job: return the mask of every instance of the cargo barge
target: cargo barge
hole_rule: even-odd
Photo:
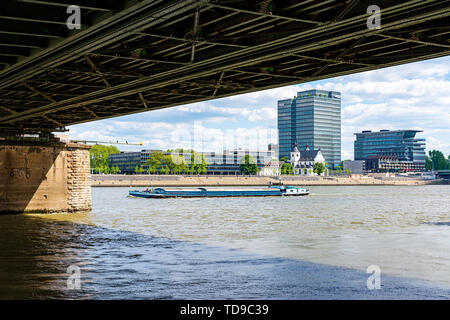
[[[129,191],[129,195],[133,197],[152,198],[178,198],[184,197],[188,198],[199,197],[249,197],[272,196],[303,196],[309,194],[309,190],[305,188],[301,188],[293,186],[270,186],[272,187],[252,188],[189,188],[153,188],[142,191],[137,190]]]

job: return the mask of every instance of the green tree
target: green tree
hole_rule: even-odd
[[[195,173],[195,166],[190,163],[188,166],[187,172],[192,175]]]
[[[253,157],[249,155],[245,155],[243,159],[242,157],[241,160],[240,169],[241,173],[248,175],[256,174],[259,172],[259,168],[257,167],[257,163],[254,157]]]
[[[287,162],[288,161],[288,157],[286,156],[285,156],[281,158],[280,161]]]
[[[173,166],[173,173],[178,174],[184,173],[187,172],[188,168],[187,163],[184,156],[178,154],[172,154],[171,157],[171,159],[174,165]]]
[[[113,166],[111,169],[111,173],[114,174],[116,174],[120,172],[120,168],[119,170],[118,166]]]
[[[147,167],[147,171],[151,173],[155,173],[160,171],[162,168],[162,164],[164,160],[164,154],[161,152],[157,152],[152,154],[151,154],[148,160],[146,161],[145,166]]]
[[[426,156],[425,164],[425,168],[427,171],[431,171],[433,169],[433,165],[432,162],[428,156]]]
[[[168,167],[164,167],[159,171],[163,174],[169,174],[170,173],[170,169]]]
[[[287,162],[285,163],[283,163],[281,167],[281,174],[293,174],[293,167],[291,163]]]
[[[191,150],[191,161],[190,161],[188,169],[189,173],[194,174],[206,174],[207,172],[207,163],[205,155],[202,153],[198,153],[193,150]]]
[[[317,174],[319,175],[323,173],[325,169],[325,168],[324,164],[319,162],[316,162],[313,167],[313,171]]]
[[[437,150],[431,150],[433,151],[429,151],[429,157],[431,162],[432,170],[444,170],[449,169],[449,163],[442,152]]]
[[[107,165],[105,165],[101,167],[101,172],[105,173],[106,174],[110,174],[111,172],[111,170],[109,166]]]
[[[90,163],[91,169],[94,169],[94,172],[101,172],[106,174],[111,172],[109,165],[109,155],[114,154],[121,153],[115,146],[109,146],[97,144],[90,149]]]
[[[145,164],[149,173],[154,173],[159,172],[163,174],[180,174],[184,173],[197,174],[207,174],[207,162],[204,154],[195,152],[194,150],[184,150],[180,148],[179,149],[167,150],[166,153],[156,152],[152,154]],[[188,164],[186,158],[181,154],[191,152],[191,159]]]
[[[169,154],[163,154],[162,158],[161,165],[165,170],[165,173],[168,174],[172,174],[174,173],[175,163],[174,163],[171,155]]]
[[[156,152],[152,154],[145,164],[149,173],[154,173],[158,172],[166,174],[171,174],[183,172],[185,170],[186,164],[184,157],[180,155],[177,155],[175,151],[168,150],[165,154],[161,152]],[[166,154],[171,153],[173,154]]]

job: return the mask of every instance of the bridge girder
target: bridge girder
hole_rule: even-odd
[[[377,2],[381,9],[381,29],[367,29],[367,8],[372,2],[362,0],[334,1],[279,0],[269,1],[218,1],[196,0],[174,1],[149,0],[143,1],[123,1],[107,0],[95,2],[95,7],[89,7],[89,1],[71,0],[70,4],[79,4],[82,9],[82,30],[69,31],[62,22],[68,17],[64,7],[69,1],[20,0],[23,14],[17,9],[17,1],[3,0],[0,13],[0,69],[0,122],[0,134],[50,131],[74,124],[163,108],[359,72],[448,55],[450,51],[450,2],[437,0],[407,1],[386,0]],[[14,19],[25,23],[21,25],[4,23]],[[39,11],[50,10],[40,18]]]

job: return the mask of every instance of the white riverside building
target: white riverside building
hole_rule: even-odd
[[[313,175],[313,169],[315,163],[322,163],[325,165],[326,161],[320,149],[318,150],[310,150],[307,144],[305,151],[300,151],[297,144],[295,144],[294,148],[291,152],[289,161],[293,167],[294,174],[299,175]]]
[[[222,152],[197,152],[204,155],[207,163],[207,175],[241,175],[240,166],[243,161],[245,156],[248,155],[256,160],[256,163],[260,171],[259,175],[279,175],[279,164],[274,150],[257,151],[243,150],[240,149],[236,150],[225,150]],[[118,154],[111,154],[109,158],[109,167],[118,166],[121,173],[133,174],[136,166],[141,167],[145,170],[147,169],[146,163],[155,153],[160,152],[166,155],[183,156],[187,164],[191,163],[191,154],[189,151],[179,152],[168,152],[160,150],[143,150],[140,152],[122,152]]]

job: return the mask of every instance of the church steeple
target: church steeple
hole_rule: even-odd
[[[296,168],[299,160],[300,160],[300,152],[298,148],[298,144],[296,143],[295,142],[294,149],[291,151],[290,156],[290,162],[294,168]]]

